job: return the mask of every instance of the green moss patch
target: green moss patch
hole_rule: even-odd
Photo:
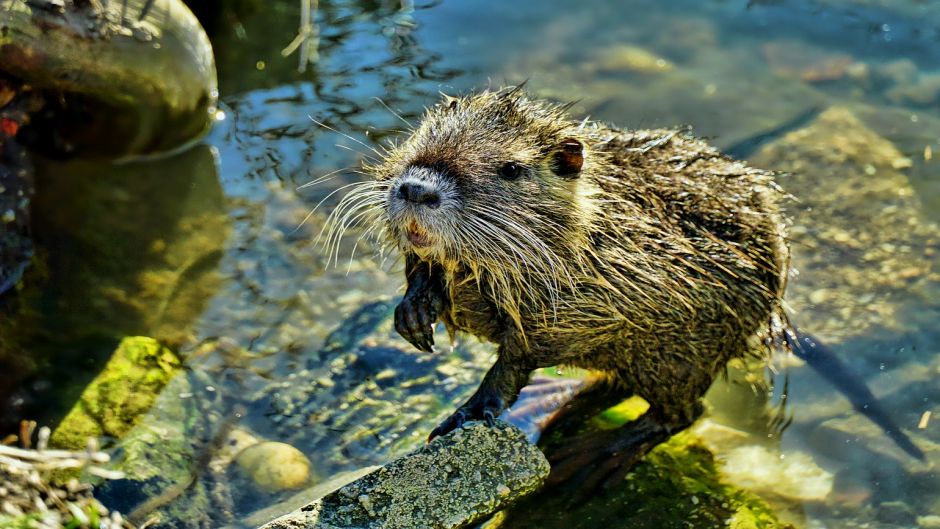
[[[179,357],[172,351],[155,340],[145,337],[128,337],[123,340],[103,370],[84,391],[78,401],[56,429],[50,440],[52,446],[69,449],[81,449],[86,446],[89,438],[107,437],[121,438],[152,405],[156,397],[171,378],[177,374],[181,367]]]

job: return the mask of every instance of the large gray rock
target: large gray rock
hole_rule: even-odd
[[[499,421],[494,427],[473,423],[431,443],[307,505],[299,510],[264,525],[261,529],[337,529],[341,528],[386,529],[425,527],[438,529],[466,527],[485,518],[516,500],[538,489],[549,472],[549,464],[538,449],[526,441],[524,434],[509,424]]]

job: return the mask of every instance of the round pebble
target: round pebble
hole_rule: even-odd
[[[311,466],[307,457],[296,448],[286,443],[267,441],[250,446],[239,453],[235,460],[239,467],[245,471],[258,488],[266,492],[277,492],[301,487],[309,481]]]

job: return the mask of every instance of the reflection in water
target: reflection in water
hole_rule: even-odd
[[[52,422],[68,408],[123,336],[144,335],[177,344],[193,331],[192,324],[220,283],[217,266],[229,227],[217,176],[217,161],[212,148],[204,145],[161,160],[116,165],[106,162],[36,160],[37,195],[34,204],[33,232],[39,255],[37,269],[30,272],[18,297],[23,307],[16,317],[14,347],[29,351],[36,367],[14,395],[3,395],[4,422],[26,417]]]
[[[202,147],[163,161],[115,166],[41,163],[35,227],[43,265],[31,268],[18,319],[17,347],[42,360],[2,408],[5,422],[24,417],[53,420],[62,415],[122,336],[142,333],[172,343],[187,360],[190,372],[173,380],[124,452],[130,462],[151,442],[145,428],[164,431],[171,473],[151,489],[114,486],[131,503],[173,497],[162,509],[171,516],[191,515],[209,525],[238,520],[263,521],[263,510],[293,494],[260,492],[231,465],[235,449],[262,439],[288,441],[311,458],[311,483],[341,471],[384,461],[423,442],[423,434],[468,393],[492,359],[490,348],[469,340],[433,357],[417,353],[394,334],[387,315],[402,282],[394,263],[376,264],[365,242],[347,266],[327,267],[324,251],[312,243],[339,193],[308,217],[311,208],[336,188],[361,178],[354,169],[369,152],[354,140],[379,145],[409,123],[444,92],[529,80],[530,89],[542,96],[577,102],[572,112],[632,127],[689,125],[721,147],[744,145],[757,164],[795,174],[780,180],[800,200],[792,203],[795,275],[789,296],[799,320],[819,331],[870,384],[936,464],[940,422],[921,419],[940,402],[937,369],[939,179],[933,152],[940,152],[940,57],[935,46],[940,7],[924,2],[776,1],[772,2],[606,1],[584,6],[558,0],[534,3],[453,2],[415,5],[410,28],[398,1],[318,2],[318,62],[304,73],[280,54],[296,32],[299,14],[296,1],[254,5],[248,0],[220,8],[212,31],[226,116]],[[775,366],[791,378],[786,402],[794,423],[780,439],[778,428],[789,416],[768,425],[766,374],[742,370],[711,393],[715,413],[696,430],[726,464],[727,476],[772,500],[776,508],[800,527],[911,527],[940,508],[935,472],[908,459],[823,383],[796,364]],[[198,506],[173,495],[182,482],[200,488]],[[352,169],[318,185],[298,190],[306,182],[344,167]],[[349,255],[357,235],[350,234],[341,253]],[[310,117],[343,133],[337,134],[315,124]]]

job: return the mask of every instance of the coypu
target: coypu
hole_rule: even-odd
[[[812,362],[824,350],[795,333],[782,309],[788,266],[785,224],[777,206],[784,196],[770,173],[729,158],[686,132],[674,130],[619,130],[602,124],[567,119],[565,107],[533,100],[517,87],[444,100],[429,110],[411,136],[365,169],[375,180],[360,184],[334,212],[341,228],[361,218],[382,232],[380,239],[404,253],[407,289],[395,312],[395,329],[419,350],[432,351],[434,325],[441,320],[450,333],[468,332],[498,345],[497,359],[472,397],[430,433],[430,439],[446,434],[470,420],[492,421],[513,403],[534,369],[558,364],[584,368],[600,374],[560,415],[589,416],[632,395],[640,395],[651,407],[639,418],[616,429],[598,433],[550,456],[554,482],[574,477],[591,480],[586,485],[618,483],[634,463],[656,445],[693,423],[702,412],[701,398],[730,361],[783,343]],[[863,384],[847,388],[871,400]]]

